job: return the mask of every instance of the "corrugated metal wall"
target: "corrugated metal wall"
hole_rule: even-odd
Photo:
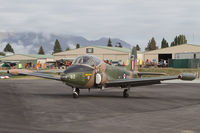
[[[175,55],[175,59],[194,59],[194,53],[178,53]]]
[[[176,53],[175,55],[175,59],[200,59],[200,53]]]
[[[196,53],[196,59],[200,59],[200,53]]]

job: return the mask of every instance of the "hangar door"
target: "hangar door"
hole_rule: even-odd
[[[158,55],[159,59],[158,57],[160,63],[161,60],[166,60],[168,64],[168,60],[171,59],[172,59],[172,54],[160,54]]]

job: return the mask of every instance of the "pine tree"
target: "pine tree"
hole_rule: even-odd
[[[144,49],[147,51],[155,50],[159,48],[156,46],[156,42],[153,36],[152,38],[148,43],[147,47]]]
[[[141,49],[137,43],[136,48],[136,50],[138,51],[142,50]]]
[[[56,39],[54,47],[53,52],[54,53],[62,52],[62,49],[58,40]]]
[[[118,47],[122,48],[122,46],[120,42],[117,44],[119,44]]]
[[[161,48],[164,48],[169,47],[168,42],[163,38],[163,39],[161,43]]]
[[[76,44],[76,49],[80,48],[80,44]]]
[[[40,46],[38,53],[38,54],[43,55],[45,54],[42,46]]]
[[[107,46],[110,47],[112,47],[112,43],[110,38],[109,38]]]
[[[175,46],[185,44],[187,44],[187,40],[185,36],[186,35],[180,35],[175,37],[173,43],[172,41],[171,46]]]
[[[119,41],[115,46],[116,47],[122,48],[123,47]]]
[[[14,50],[9,43],[8,43],[4,49],[4,52],[10,52],[14,53]]]
[[[69,51],[70,49],[68,46],[65,51]]]

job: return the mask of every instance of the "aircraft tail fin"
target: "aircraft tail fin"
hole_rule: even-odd
[[[130,60],[129,58],[129,63],[126,67],[126,70],[133,71],[137,71],[137,51],[136,47],[133,47],[131,51]]]

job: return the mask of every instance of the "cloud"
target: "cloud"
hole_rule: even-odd
[[[39,49],[39,48],[32,45],[24,46],[22,42],[20,41],[16,42],[18,43],[10,43],[10,44],[14,50],[15,53],[18,54],[24,54],[37,53]],[[8,43],[9,42],[3,42],[2,44],[1,42],[0,48],[0,52],[3,52],[3,50]]]
[[[21,0],[15,1],[11,0],[1,1],[0,16],[1,19],[0,24],[0,31],[18,32],[25,31],[30,31],[48,33],[62,33],[81,35],[89,39],[96,39],[102,37],[115,37],[127,41],[133,45],[135,44],[139,44],[145,47],[148,41],[154,36],[159,44],[161,40],[164,36],[170,43],[173,39],[175,35],[184,34],[188,37],[188,42],[192,43],[199,44],[200,40],[200,26],[199,28],[200,19],[199,15],[200,9],[200,1],[194,0],[143,0],[94,0],[46,0]]]
[[[75,45],[69,42],[68,41],[68,45],[70,49],[75,49],[77,47]]]

